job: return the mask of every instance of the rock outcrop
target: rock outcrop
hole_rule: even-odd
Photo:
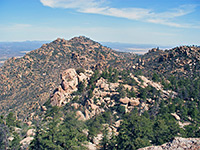
[[[61,76],[62,81],[61,85],[64,91],[69,94],[74,93],[72,92],[77,91],[78,80],[78,76],[75,69],[68,69],[64,71]]]
[[[26,137],[31,137],[35,136],[35,134],[36,130],[34,129],[29,129],[26,134]]]
[[[175,137],[177,138],[173,138],[175,139],[171,142],[166,143],[160,146],[153,146],[137,149],[140,150],[199,150],[200,148],[200,138],[187,138]]]
[[[85,71],[85,74],[82,73],[78,74],[77,73],[75,69],[70,68],[70,69],[65,70],[61,75],[61,79],[62,79],[61,85],[56,89],[51,98],[51,105],[56,106],[62,106],[69,102],[73,97],[70,95],[74,92],[78,90],[78,83],[83,81],[87,82],[89,81],[87,81],[92,74],[92,71]]]
[[[35,137],[27,137],[21,141],[20,142],[21,146],[22,144],[21,149],[27,149],[31,142],[34,138]]]
[[[79,83],[83,82],[88,84],[93,73],[91,70],[85,70],[85,72],[76,72],[76,70],[71,68],[64,71],[61,75],[62,82],[52,95],[51,100],[51,105],[56,106],[63,106],[68,103],[77,111],[76,114],[77,118],[84,121],[89,119],[96,115],[97,115],[103,112],[107,109],[114,107],[116,104],[122,106],[121,109],[124,108],[126,113],[132,111],[135,107],[141,110],[141,112],[147,110],[154,104],[155,100],[151,99],[147,99],[147,101],[143,101],[140,97],[129,97],[125,96],[118,99],[120,94],[118,90],[120,84],[124,90],[134,91],[134,92],[138,93],[138,88],[140,87],[144,88],[150,85],[163,94],[160,95],[167,99],[171,96],[176,95],[176,92],[163,90],[163,86],[159,83],[154,82],[148,79],[144,76],[139,76],[137,77],[131,74],[127,77],[133,79],[139,84],[134,86],[124,84],[122,80],[118,80],[116,83],[112,83],[102,77],[95,81],[95,85],[92,93],[92,97],[88,98],[88,91],[83,91],[76,96],[72,93],[77,91]],[[76,101],[72,100],[76,99]]]

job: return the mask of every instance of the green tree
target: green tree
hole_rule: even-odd
[[[155,121],[154,126],[153,124],[154,137],[152,141],[152,143],[157,144],[155,145],[160,145],[166,142],[169,142],[173,138],[179,134],[180,130],[179,126],[174,119],[170,114],[164,114],[166,115],[159,116]]]
[[[104,150],[108,149],[108,145],[110,142],[109,137],[108,130],[109,129],[105,128],[103,130],[103,137],[100,143],[101,147],[102,145],[101,149]]]
[[[147,88],[141,88],[140,86],[139,91],[139,95],[138,96],[143,99],[146,99],[147,97]]]
[[[83,143],[87,140],[85,135],[82,131],[85,127],[83,123],[80,121],[78,121],[74,115],[75,114],[69,113],[66,116],[64,121],[62,123],[60,120],[59,116],[58,116],[55,114],[53,119],[48,123],[47,128],[38,127],[36,131],[37,131],[34,139],[30,146],[30,149],[48,149],[53,150],[76,149],[84,149]]]
[[[20,146],[21,146],[20,141],[21,140],[19,134],[15,132],[13,134],[14,139],[9,143],[10,147],[11,150],[20,150],[21,149]]]
[[[130,114],[132,115],[127,115],[122,123],[119,128],[119,134],[117,138],[117,141],[118,149],[137,149],[141,147],[150,145],[150,144],[149,140],[152,139],[153,132],[152,127],[152,123],[150,119],[143,116],[139,116],[138,114]]]
[[[2,149],[8,149],[9,143],[8,144],[9,140],[8,142],[8,136],[7,136],[9,133],[9,128],[4,124],[0,124],[0,149],[4,150]]]
[[[123,85],[119,85],[118,89],[117,90],[119,93],[119,100],[121,98],[125,98],[126,97],[126,93],[125,89]]]
[[[159,82],[160,80],[159,75],[156,73],[154,73],[152,79],[154,82]]]
[[[84,81],[80,81],[78,84],[78,92],[82,93],[84,91],[85,87],[85,82]]]
[[[16,126],[16,117],[15,119],[14,114],[15,113],[11,112],[7,115],[6,120],[6,124],[9,126]]]

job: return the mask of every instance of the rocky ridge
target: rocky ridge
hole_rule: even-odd
[[[120,61],[124,56],[117,52],[85,37],[80,36],[67,41],[59,38],[52,42],[48,44],[43,44],[41,48],[35,50],[28,53],[22,58],[14,58],[8,59],[0,69],[0,108],[3,113],[10,111],[21,110],[18,112],[18,116],[24,116],[25,113],[27,118],[30,113],[37,109],[48,99],[51,92],[57,87],[60,82],[59,76],[62,72],[68,68],[79,68],[92,69],[102,68],[109,65],[113,60],[118,59],[120,64]]]
[[[139,58],[137,62],[138,62],[134,68],[138,68],[142,69],[145,73],[146,74],[151,74],[152,72],[156,72],[161,73],[161,74],[166,76],[170,74],[173,75],[181,77],[190,77],[195,75],[196,74],[200,74],[200,66],[199,68],[200,60],[200,48],[195,46],[179,46],[181,47],[176,47],[172,49],[163,51],[164,50],[155,49],[149,50],[149,52],[145,54],[140,58]]]
[[[16,112],[18,116],[27,118],[30,114],[32,112],[41,107],[44,102],[49,98],[50,93],[58,86],[61,81],[59,75],[65,70],[69,68],[82,68],[95,70],[98,69],[104,69],[110,67],[110,66],[119,70],[127,69],[133,71],[140,71],[148,77],[152,76],[153,72],[161,73],[166,76],[170,74],[183,77],[189,77],[195,74],[200,74],[200,65],[199,60],[200,56],[199,54],[200,48],[193,46],[182,46],[167,50],[152,49],[147,54],[140,56],[135,55],[131,53],[123,53],[117,52],[107,47],[101,45],[100,43],[93,41],[86,37],[82,36],[66,40],[59,38],[48,44],[43,44],[41,48],[35,50],[28,53],[23,58],[14,58],[8,59],[0,69],[0,109],[3,110],[2,113],[6,113],[8,111],[14,111],[20,108],[20,112]]]

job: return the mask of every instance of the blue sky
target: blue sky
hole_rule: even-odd
[[[200,45],[200,0],[0,0],[0,41],[15,41],[36,40],[40,40],[44,41],[49,40],[54,40],[59,37],[69,39],[75,36],[83,35],[89,37],[94,40],[104,42],[118,42],[140,44],[177,45]]]

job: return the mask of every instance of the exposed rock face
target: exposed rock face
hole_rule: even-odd
[[[129,100],[129,102],[131,106],[138,106],[140,103],[139,98],[137,98]]]
[[[75,103],[74,103],[70,105],[74,107],[74,109],[78,109],[80,105],[81,104]]]
[[[91,75],[91,71],[90,70],[88,74],[87,70],[85,74],[81,73],[78,75],[75,69],[70,68],[70,69],[65,70],[61,75],[62,82],[60,86],[55,90],[55,92],[51,98],[51,104],[54,106],[62,106],[71,100],[72,98],[70,94],[78,90],[78,82],[87,81]]]
[[[152,146],[139,149],[140,150],[199,150],[200,148],[200,138],[186,138],[176,137],[172,142],[166,143],[160,146]]]
[[[180,121],[181,120],[180,116],[179,116],[175,113],[171,113],[171,115],[175,117],[176,120]]]
[[[87,120],[103,112],[107,109],[115,106],[116,102],[117,103],[125,108],[125,112],[130,112],[136,107],[142,111],[148,110],[150,106],[154,104],[155,101],[151,99],[147,99],[147,101],[141,101],[139,97],[127,97],[121,98],[116,101],[116,97],[118,97],[120,93],[118,92],[118,88],[120,84],[125,88],[123,89],[133,90],[138,93],[136,86],[132,86],[127,84],[124,84],[122,80],[119,80],[115,83],[111,83],[106,79],[102,77],[95,82],[95,86],[92,93],[92,97],[87,99],[87,96],[83,95],[83,93],[87,95],[88,91],[83,92],[78,95],[74,96],[72,93],[78,90],[78,84],[81,82],[88,83],[93,72],[91,70],[87,70],[83,73],[77,73],[75,69],[66,69],[61,75],[62,83],[55,91],[51,98],[51,105],[56,106],[62,106],[70,102],[72,107],[76,110],[78,110],[76,113],[77,118],[81,120]],[[155,87],[155,89],[160,91],[163,93],[164,97],[168,98],[172,95],[173,91],[167,91],[163,90],[162,85],[158,83],[152,81],[143,76],[135,77],[131,73],[129,77],[134,79],[138,84],[137,86],[144,88],[149,85]],[[76,97],[77,100],[84,100],[84,104],[82,101],[75,102],[71,101]],[[142,83],[138,78],[143,81]]]
[[[29,129],[26,134],[27,137],[35,136],[35,134],[36,130],[34,129]]]
[[[68,97],[68,93],[65,93],[65,92],[60,85],[57,90],[54,94],[52,98],[51,99],[51,104],[54,106],[61,106],[65,104],[66,102],[66,98]]]
[[[141,70],[145,75],[152,75],[152,72],[158,72],[164,75],[172,74],[185,77],[191,76],[194,72],[200,73],[199,65],[200,57],[200,47],[190,46],[182,46],[174,48],[173,49],[164,51],[156,49],[152,49],[146,55],[136,57],[136,55],[129,53],[119,53],[109,48],[103,46],[97,42],[93,41],[85,37],[82,36],[73,38],[70,40],[59,39],[47,44],[43,44],[41,48],[35,50],[28,53],[22,58],[9,58],[0,69],[0,107],[1,113],[7,113],[7,111],[18,111],[19,116],[21,117],[30,113],[36,108],[40,107],[45,103],[49,96],[58,85],[60,81],[59,75],[65,70],[69,68],[100,69],[104,69],[110,66],[119,70],[128,69]],[[64,91],[67,87],[65,82],[62,83]],[[79,79],[80,81],[86,77],[80,75]],[[114,90],[114,87],[110,84],[109,90]],[[108,85],[102,85],[102,88],[108,89]],[[56,97],[62,97],[66,95],[61,94]],[[73,88],[75,85],[71,84]]]
[[[128,104],[130,100],[128,97],[124,97],[126,98],[121,98],[119,101],[124,104]]]
[[[78,80],[77,76],[78,78],[78,73],[77,75],[76,70],[71,68],[72,69],[68,69],[63,72],[61,76],[62,81],[61,85],[64,91],[69,94],[74,93],[72,92],[77,91]]]
[[[27,137],[21,141],[20,140],[20,144],[22,144],[21,149],[27,149],[31,142],[34,138],[35,137]]]
[[[161,85],[161,83],[154,82],[148,79],[147,77],[143,76],[139,76],[139,78],[144,82],[140,82],[139,79],[131,74],[130,76],[143,88],[148,87],[146,86],[151,86],[155,88],[157,90],[162,92],[162,97],[164,98],[168,98],[169,96],[174,97],[176,94],[177,96],[177,93],[173,91],[169,90],[165,90],[163,89],[163,85]]]
[[[180,127],[180,128],[184,128],[184,126],[187,126],[191,124],[190,122],[183,122],[183,123],[180,121],[178,121],[178,123]]]
[[[46,106],[41,106],[41,108],[43,111],[47,111],[47,110]]]
[[[80,73],[78,77],[78,81],[81,82],[87,81],[89,79],[88,76],[87,77],[84,73]]]
[[[80,120],[85,121],[85,117],[81,111],[77,111],[76,114],[77,118]]]
[[[96,134],[98,135],[93,138],[93,143],[96,145],[100,144],[101,141],[103,137],[103,134],[102,133],[98,134]]]
[[[90,142],[88,142],[87,145],[84,146],[89,150],[96,150],[97,149],[95,144],[94,144]]]
[[[119,120],[117,121],[116,121],[114,125],[115,125],[116,128],[118,128],[123,120]]]
[[[146,75],[147,74],[152,74],[152,72],[156,72],[155,71],[163,75],[174,74],[175,76],[188,77],[193,76],[194,72],[196,72],[200,73],[200,69],[196,67],[200,60],[200,55],[199,50],[200,52],[200,47],[192,46],[179,46],[181,47],[176,47],[172,49],[163,51],[159,50],[160,51],[149,51],[149,53],[145,54],[143,58],[145,60],[145,64],[142,68]],[[135,68],[141,68],[141,66],[139,66],[135,65]]]

